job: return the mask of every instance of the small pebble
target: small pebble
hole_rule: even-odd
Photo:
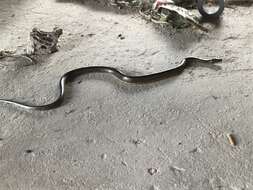
[[[102,160],[106,160],[107,156],[108,155],[104,153],[104,154],[101,155]]]
[[[152,185],[150,189],[151,190],[159,190],[161,189],[157,186],[156,185]]]
[[[126,162],[124,161],[120,162],[123,164],[121,165],[128,166]]]
[[[29,149],[25,151],[25,152],[29,154],[29,153],[33,153],[33,150]]]
[[[126,38],[121,34],[120,35],[119,33],[118,38],[122,40]]]
[[[194,153],[198,152],[198,148],[194,148],[193,150],[189,151],[189,153]]]
[[[216,100],[219,98],[216,96],[212,95],[212,97],[215,101]]]
[[[96,142],[96,140],[94,139],[89,138],[86,140],[87,144],[95,144]]]
[[[137,146],[138,145],[146,143],[145,142],[145,140],[143,139],[139,139],[131,141]]]
[[[86,35],[89,37],[92,37],[97,34],[91,33]]]
[[[148,171],[149,174],[152,175],[156,174],[158,171],[158,169],[154,168],[149,168]]]
[[[67,115],[72,113],[76,111],[75,109],[71,109],[65,112],[66,116]]]

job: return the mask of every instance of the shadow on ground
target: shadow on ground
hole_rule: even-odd
[[[117,8],[111,6],[109,2],[110,1],[104,0],[56,0],[56,2],[63,3],[73,3],[86,6],[87,7],[91,9],[99,11],[102,11],[107,12],[105,11],[116,12],[114,13],[118,12],[117,9]]]
[[[193,29],[193,27],[191,27],[180,29],[173,28],[171,25],[163,25],[152,23],[153,22],[147,20],[147,24],[152,24],[157,32],[161,34],[165,41],[169,40],[169,42],[174,44],[175,47],[179,47],[182,49],[186,49],[193,43],[199,42],[202,37],[206,35],[205,33],[197,29]],[[126,14],[133,15],[137,13],[138,15],[138,8],[133,8],[133,9],[126,7],[120,9],[116,6],[112,6],[110,3],[110,0],[55,0],[56,2],[61,3],[77,4],[81,6],[84,6],[94,11],[111,12],[117,14]],[[222,23],[220,20],[218,21],[212,22],[212,25],[217,26],[214,28],[218,28]],[[148,6],[147,1],[143,0],[144,4],[144,6]],[[207,21],[203,21],[204,24]]]

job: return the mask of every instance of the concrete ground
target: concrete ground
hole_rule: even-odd
[[[59,51],[36,65],[30,65],[21,60],[1,60],[0,65],[0,97],[7,97],[34,103],[41,104],[52,101],[56,97],[59,77],[64,73],[75,68],[94,65],[112,66],[137,75],[157,72],[168,69],[187,56],[195,56],[203,58],[223,58],[221,70],[199,67],[189,68],[179,76],[164,81],[146,85],[133,85],[125,84],[108,75],[96,74],[79,77],[68,86],[65,104],[56,110],[41,112],[27,111],[3,104],[0,108],[0,190],[57,190],[61,189],[72,190],[184,190],[253,190],[253,151],[252,147],[253,121],[253,74],[252,58],[253,38],[253,7],[238,7],[226,10],[221,23],[208,34],[190,29],[179,31],[169,28],[162,28],[147,22],[134,13],[121,14],[106,8],[98,7],[94,4],[83,4],[70,1],[57,2],[53,0],[0,0],[0,49],[26,49],[30,30],[35,26],[49,31],[56,25],[64,29],[64,34],[61,38]],[[235,136],[237,145],[232,147],[226,135],[231,133]],[[118,39],[119,34],[123,35],[125,39]]]

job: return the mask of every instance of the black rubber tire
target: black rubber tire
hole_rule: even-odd
[[[224,10],[225,4],[224,0],[218,0],[219,5],[219,9],[214,13],[210,14],[205,11],[203,5],[204,7],[205,0],[197,0],[197,6],[200,13],[204,18],[209,19],[218,19],[216,18],[220,17]]]

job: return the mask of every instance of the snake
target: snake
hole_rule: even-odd
[[[125,74],[121,71],[113,67],[101,66],[91,66],[79,68],[70,71],[62,75],[59,82],[58,86],[59,90],[59,94],[57,98],[52,102],[47,104],[41,105],[34,105],[16,101],[9,99],[0,99],[0,103],[3,103],[18,107],[27,110],[35,110],[42,111],[54,109],[59,107],[63,104],[64,100],[65,92],[65,87],[68,82],[73,80],[76,77],[82,75],[93,73],[107,73],[112,75],[118,79],[123,82],[139,84],[144,83],[149,83],[161,80],[175,76],[179,75],[184,69],[192,64],[197,62],[210,64],[214,64],[222,61],[222,59],[201,59],[193,57],[189,57],[184,59],[175,67],[171,69],[156,73],[146,75],[138,76],[132,76]]]

